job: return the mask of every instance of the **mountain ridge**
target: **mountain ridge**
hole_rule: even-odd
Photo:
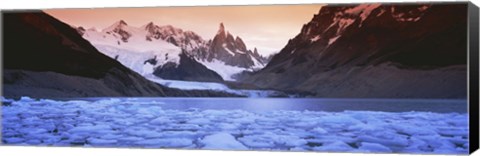
[[[420,4],[390,5],[386,4],[336,5],[329,5],[322,7],[312,20],[303,26],[299,34],[289,41],[285,47],[262,69],[248,76],[244,76],[240,81],[254,84],[263,88],[272,88],[282,90],[305,91],[312,92],[318,97],[343,97],[392,98],[466,98],[466,92],[466,20],[466,5],[460,4]],[[451,70],[454,75],[446,77],[441,76]],[[442,87],[432,86],[435,84],[449,84]],[[399,75],[393,77],[387,76],[402,73],[409,76]],[[393,89],[387,86],[397,86],[398,90]],[[340,89],[346,92],[332,92]],[[462,66],[454,69],[449,66]],[[374,74],[379,76],[369,75],[364,73]],[[423,75],[430,72],[429,76]],[[431,85],[419,85],[427,83]],[[366,91],[371,93],[362,94]]]
[[[201,69],[207,73],[211,70],[221,75],[224,80],[235,80],[231,77],[236,73],[239,73],[244,70],[260,69],[266,63],[267,58],[261,56],[255,48],[254,51],[248,50],[242,39],[238,36],[234,37],[226,30],[222,22],[216,37],[212,40],[207,41],[193,31],[185,31],[182,29],[174,27],[170,25],[159,26],[152,22],[150,22],[140,27],[135,27],[129,26],[124,20],[119,20],[110,26],[100,31],[89,29],[86,30],[82,27],[76,27],[77,30],[84,38],[88,40],[102,52],[113,58],[119,59],[120,62],[141,74],[150,74],[157,69],[161,70],[162,66],[169,62],[179,65],[180,56],[183,50],[186,55],[194,57],[196,62],[203,64],[207,68]],[[135,65],[130,59],[133,57],[121,57],[126,53],[132,53],[142,55],[141,52],[150,57],[142,60],[137,60]],[[156,59],[157,65],[150,66],[146,67],[142,65],[146,60]],[[225,72],[221,67],[228,66],[227,68],[234,69],[233,72]],[[187,69],[182,69],[185,71],[177,71],[193,73]],[[123,50],[123,54],[118,52]],[[209,74],[203,75],[209,77]],[[134,58],[145,57],[139,56]],[[205,79],[199,78],[200,81]],[[147,68],[154,68],[150,69],[144,70]],[[210,76],[210,79],[215,78]]]

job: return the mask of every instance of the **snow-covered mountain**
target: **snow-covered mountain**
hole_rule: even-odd
[[[146,60],[154,58],[158,61],[156,66],[162,65],[168,62],[172,62],[178,64],[179,60],[179,55],[181,52],[181,48],[169,43],[164,40],[147,40],[146,36],[149,35],[147,31],[137,28],[129,26],[122,19],[112,25],[100,31],[93,29],[89,29],[84,32],[83,37],[92,43],[101,52],[111,57],[116,59],[128,67],[141,74],[152,73],[153,71],[152,65],[148,63],[144,63]]]
[[[255,47],[253,52],[247,49],[245,44],[240,37],[233,38],[231,34],[225,31],[222,23],[218,33],[214,39],[207,41],[194,32],[190,31],[185,31],[170,25],[162,26],[158,26],[152,22],[140,27],[129,26],[125,21],[121,20],[100,31],[78,27],[77,31],[103,53],[117,60],[126,66],[143,75],[153,74],[159,77],[169,79],[197,81],[212,81],[233,80],[232,76],[246,70],[253,70],[262,68],[266,63],[266,59],[260,55]],[[180,68],[186,66],[179,66],[183,62],[189,62],[189,65],[201,65],[197,68]],[[174,75],[183,75],[190,72],[185,77],[171,76]],[[183,53],[185,61],[180,61]],[[168,68],[168,73],[164,68]],[[162,75],[167,73],[170,75]]]
[[[176,28],[170,25],[162,26],[155,25],[153,22],[148,23],[148,24],[141,27],[142,30],[146,30],[147,34],[145,39],[148,41],[152,41],[156,39],[161,39],[170,43],[187,51],[191,51],[195,49],[200,49],[205,47],[205,41],[200,36],[195,33],[191,31],[183,31],[182,29]]]
[[[4,48],[2,53],[4,58],[2,75],[3,79],[2,87],[3,91],[2,96],[7,97],[18,98],[22,96],[26,96],[43,98],[52,97],[81,97],[144,96],[171,96],[173,95],[186,96],[185,92],[170,89],[166,87],[153,83],[114,60],[102,54],[86,40],[79,35],[77,31],[64,23],[45,13],[38,11],[21,13],[14,12],[2,14],[4,24],[3,29],[5,40]]]

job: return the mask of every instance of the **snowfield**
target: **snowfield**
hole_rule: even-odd
[[[133,99],[125,99],[81,100],[60,101],[44,99],[37,100],[24,97],[18,101],[2,98],[2,127],[2,142],[11,145],[77,146],[112,147],[169,148],[200,149],[253,150],[281,150],[304,151],[345,152],[405,153],[468,154],[468,113],[399,112],[351,111],[335,112],[309,111],[284,111],[252,112],[241,110],[221,110],[197,109],[193,108],[181,110],[167,109],[162,108],[166,103],[155,101],[140,101]]]

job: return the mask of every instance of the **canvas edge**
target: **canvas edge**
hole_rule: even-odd
[[[469,135],[469,152],[472,153],[479,149],[479,133],[480,131],[479,126],[480,122],[479,107],[479,40],[479,7],[470,1],[468,3],[468,52],[468,87],[468,91]],[[47,8],[43,9],[4,9],[0,10],[0,48],[2,52],[0,55],[0,77],[0,96],[3,96],[3,53],[4,40],[3,31],[3,17],[5,13],[10,13],[30,11],[39,11],[51,9],[75,9],[73,8]],[[439,1],[421,1],[417,2],[367,2],[370,3],[395,4],[412,4],[425,2],[425,3],[448,4],[461,4],[466,2],[464,1],[451,1],[447,2]],[[364,3],[320,3],[318,4],[343,5],[363,4]],[[147,6],[150,7],[209,7],[200,5],[201,6]],[[3,144],[1,140],[2,138],[2,124],[0,124],[0,146]],[[0,123],[2,120],[2,111],[0,108]],[[256,4],[259,5],[277,5],[275,4]],[[296,5],[294,4],[282,4],[285,5]],[[120,8],[131,8],[129,7],[117,7]],[[116,7],[105,7],[108,8],[118,8]],[[97,9],[102,7],[93,7]],[[310,4],[302,4],[306,6]],[[217,4],[212,6],[218,6]]]
[[[4,56],[3,40],[4,38],[3,32],[4,30],[4,20],[3,22],[4,11],[2,10],[0,10],[0,47],[1,51],[0,58],[0,82],[1,80],[0,87],[0,95],[2,98],[4,94],[3,93],[3,66],[4,60],[3,62]],[[3,109],[1,109],[3,106],[3,101],[0,101],[0,141],[0,146],[3,145],[3,124],[2,125],[3,121],[2,117],[3,115]]]
[[[470,2],[468,4],[468,40],[468,49],[469,73],[468,71],[469,77],[468,84],[469,110],[469,152],[472,153],[479,149],[479,144],[479,84],[479,8],[474,3]]]

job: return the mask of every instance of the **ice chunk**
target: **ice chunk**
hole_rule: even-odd
[[[22,143],[26,140],[23,138],[13,137],[11,138],[1,138],[3,139],[5,143],[10,144],[17,144]]]
[[[117,140],[102,139],[94,138],[90,138],[86,140],[89,142],[87,143],[94,145],[100,145],[102,146],[109,145],[111,146],[116,144],[117,142]]]
[[[389,153],[393,151],[390,149],[389,148],[377,143],[372,143],[362,142],[360,147],[359,148],[359,149],[364,150],[371,152],[374,152]]]
[[[107,134],[99,137],[102,139],[113,140],[125,137],[122,135],[111,134]]]
[[[468,136],[469,134],[467,130],[458,130],[452,129],[450,130],[440,130],[438,133],[442,135],[453,136]]]
[[[37,128],[39,129],[29,129],[25,132],[29,135],[35,135],[44,133],[48,133],[46,132],[48,131],[42,128]]]
[[[328,132],[324,129],[320,127],[317,127],[313,129],[312,132],[319,134],[327,134]]]
[[[239,142],[240,141],[244,144],[250,147],[255,148],[271,148],[275,146],[275,143],[270,139],[272,138],[265,138],[264,136],[260,135],[248,135],[250,136],[245,136],[241,138],[239,138]]]
[[[150,122],[150,123],[156,125],[160,125],[172,122],[173,121],[169,119],[164,117],[159,117],[155,119],[151,121]]]
[[[192,140],[183,138],[168,138],[166,139],[162,138],[160,139],[152,139],[137,141],[134,144],[141,146],[148,147],[160,147],[164,148],[165,147],[171,148],[180,147],[185,147],[193,144]]]
[[[226,123],[221,123],[217,125],[218,127],[219,128],[223,130],[232,130],[237,129],[238,126],[236,124]]]
[[[279,137],[276,141],[277,143],[281,143],[285,145],[286,146],[293,147],[297,147],[302,146],[308,143],[307,142],[307,141],[296,136],[282,136],[284,137]]]
[[[248,148],[246,147],[241,143],[236,140],[231,134],[227,133],[219,133],[215,134],[209,135],[203,138],[200,142],[204,145],[203,148],[204,149],[214,149],[233,150],[247,150]]]
[[[210,122],[211,121],[205,118],[197,118],[195,119],[189,120],[188,123],[195,124],[201,124],[199,125],[204,124],[209,124]]]
[[[160,133],[164,136],[162,137],[169,138],[192,138],[192,139],[196,137],[198,135],[202,133],[200,132],[184,131],[163,131]]]
[[[383,145],[392,146],[399,146],[403,147],[408,146],[408,141],[405,139],[398,138],[394,139],[389,139],[377,138],[369,136],[360,136],[357,138],[361,141],[374,143],[378,143]]]
[[[119,141],[128,142],[132,142],[144,140],[143,138],[139,137],[127,136],[129,137],[124,137],[118,138]]]
[[[26,143],[30,145],[37,145],[41,144],[41,140],[35,140],[37,139],[33,140],[27,140]]]
[[[437,132],[429,127],[425,127],[415,126],[404,124],[399,124],[397,125],[393,125],[394,129],[401,133],[405,133],[411,135],[433,135],[437,134]]]
[[[315,147],[313,148],[314,150],[323,151],[340,151],[344,152],[354,150],[354,148],[353,148],[344,142],[340,141],[336,141],[322,146]]]
[[[22,96],[19,101],[20,102],[32,102],[36,101],[36,100],[26,96]]]
[[[97,133],[102,130],[111,130],[111,127],[108,125],[97,125],[93,126],[82,126],[73,128],[68,131],[71,133]]]
[[[130,135],[135,136],[146,138],[156,138],[164,136],[163,134],[155,131],[141,128],[136,128],[132,129],[124,130],[126,131],[124,132]]]

